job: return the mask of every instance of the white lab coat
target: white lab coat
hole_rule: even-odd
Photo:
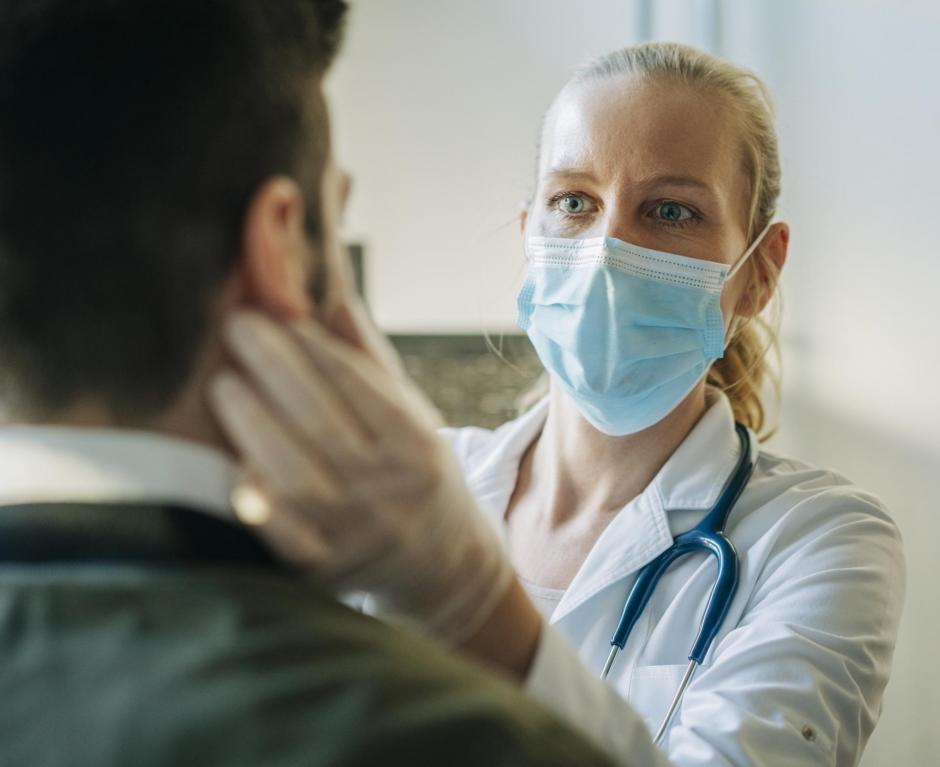
[[[900,534],[879,500],[838,475],[762,450],[753,477],[731,514],[727,531],[740,557],[740,583],[734,602],[703,666],[698,669],[659,751],[651,740],[679,684],[715,576],[715,562],[701,553],[676,562],[660,583],[605,684],[598,678],[610,648],[609,642],[638,569],[671,545],[673,536],[694,526],[715,503],[734,466],[739,448],[729,401],[721,394],[647,488],[617,514],[595,544],[551,616],[526,684],[533,695],[590,735],[626,766],[673,765],[684,767],[728,765],[855,766],[879,716],[883,691],[888,678],[904,591],[904,563]],[[521,417],[493,431],[475,428],[445,430],[484,513],[501,529],[522,453],[540,431],[548,410],[547,398]]]

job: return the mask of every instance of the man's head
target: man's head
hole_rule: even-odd
[[[324,234],[321,178],[329,162],[328,121],[319,83],[338,46],[346,2],[338,0],[10,0],[0,5],[0,395],[18,414],[46,418],[84,401],[98,403],[118,421],[138,422],[165,409],[188,378],[216,320],[223,294],[285,314],[303,312],[307,297],[301,288],[309,275],[322,290],[324,269],[315,254]]]

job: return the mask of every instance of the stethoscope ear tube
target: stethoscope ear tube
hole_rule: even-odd
[[[756,438],[750,430],[741,424],[735,424],[740,444],[739,457],[732,475],[712,511],[692,530],[685,534],[695,539],[698,548],[707,550],[715,557],[717,564],[717,576],[704,613],[701,627],[689,655],[690,660],[702,665],[714,639],[717,635],[732,604],[739,583],[739,561],[735,547],[725,533],[728,517],[749,482],[756,464]]]
[[[698,665],[696,661],[692,660],[689,664],[671,703],[671,704],[654,738],[654,745],[659,745],[681,701]]]
[[[716,538],[702,542],[715,557],[717,562],[717,576],[704,613],[700,629],[688,657],[690,661],[700,664],[704,663],[705,657],[729,610],[738,586],[739,576],[739,564],[735,548],[729,539],[722,533],[718,533]]]
[[[625,603],[618,626],[611,640],[611,645],[615,645],[622,650],[637,621],[648,603],[660,578],[674,560],[686,552],[680,551],[675,544],[641,569]]]

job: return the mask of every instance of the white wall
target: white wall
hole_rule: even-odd
[[[921,0],[660,0],[654,3],[653,33],[711,47],[758,70],[776,93],[784,168],[782,212],[794,232],[785,282],[785,399],[778,448],[843,471],[887,500],[905,535],[909,563],[908,599],[884,715],[863,764],[934,765],[940,752],[940,668],[931,661],[940,635],[940,599],[934,586],[940,569],[940,422],[940,2]],[[535,141],[542,112],[572,67],[593,55],[634,40],[636,9],[628,0],[358,0],[352,21],[349,44],[332,80],[338,153],[357,177],[349,230],[368,244],[370,300],[379,323],[389,331],[474,331],[512,327],[522,251],[515,227],[498,228],[513,217],[532,180]],[[703,13],[718,7],[722,15],[717,29],[705,22]]]
[[[337,154],[356,178],[348,219],[348,235],[366,242],[366,286],[373,315],[387,331],[469,331],[514,327],[514,297],[522,271],[522,249],[515,220],[535,178],[535,147],[541,115],[570,70],[587,59],[632,39],[634,11],[624,0],[481,0],[355,0],[345,51],[330,80]]]

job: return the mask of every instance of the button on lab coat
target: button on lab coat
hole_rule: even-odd
[[[715,578],[715,563],[703,553],[682,558],[663,577],[606,682],[598,680],[625,600],[639,569],[670,546],[674,536],[696,525],[716,501],[734,467],[739,450],[730,403],[720,392],[710,392],[713,404],[646,489],[618,512],[598,539],[556,607],[544,632],[527,683],[530,693],[588,733],[626,765],[714,766],[719,765],[855,765],[876,722],[889,673],[904,590],[904,560],[899,532],[879,500],[837,474],[762,450],[750,483],[730,515],[727,530],[740,558],[740,585],[729,612],[703,666],[698,669],[659,751],[651,742],[680,682]],[[445,430],[480,506],[499,529],[505,531],[505,514],[523,452],[542,429],[550,404],[546,398],[525,414],[493,431],[473,427]]]

